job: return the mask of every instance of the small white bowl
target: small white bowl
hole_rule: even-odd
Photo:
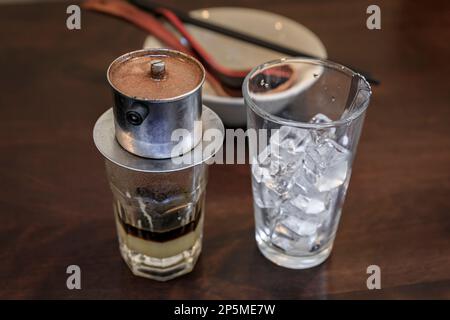
[[[327,59],[327,52],[322,42],[314,33],[302,25],[288,18],[273,13],[255,9],[234,7],[218,7],[191,11],[190,15],[196,18],[205,20],[238,31],[322,58]],[[226,67],[234,69],[250,69],[260,64],[286,56],[281,53],[247,43],[215,32],[191,25],[186,25],[188,30],[216,61]],[[219,115],[227,127],[238,127],[246,125],[246,110],[243,98],[217,96],[207,82],[203,89],[203,103],[212,109]],[[155,47],[162,47],[161,43],[151,35],[145,40],[144,48]]]

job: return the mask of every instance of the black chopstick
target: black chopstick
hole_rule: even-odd
[[[208,22],[204,20],[197,19],[184,12],[183,11],[165,4],[161,4],[153,1],[143,0],[130,0],[130,2],[145,11],[153,13],[156,8],[165,8],[172,11],[179,19],[185,23],[191,24],[206,29],[240,40],[262,47],[266,48],[291,56],[311,58],[325,60],[316,56],[285,47],[272,42],[255,37]],[[364,76],[367,81],[372,84],[377,85],[380,83],[367,72],[353,67],[347,66],[352,70]]]

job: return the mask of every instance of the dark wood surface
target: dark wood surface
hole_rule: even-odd
[[[0,298],[158,298],[162,299],[187,298],[239,299],[248,298],[450,298],[450,63],[450,7],[447,1],[424,2],[412,1],[379,1],[382,11],[382,31],[370,31],[365,27],[366,9],[372,1],[320,1],[255,0],[209,1],[194,0],[180,2],[178,6],[185,9],[213,6],[238,5],[264,9],[288,16],[313,30],[325,43],[331,58],[372,71],[383,83],[374,89],[333,254],[327,262],[310,270],[296,271],[280,268],[263,258],[257,249],[253,236],[253,220],[249,168],[245,165],[215,165],[210,168],[203,254],[191,274],[166,283],[160,283],[133,276],[119,257],[111,205],[111,196],[106,181],[102,159],[93,144],[91,133],[96,118],[112,103],[105,77],[105,71],[110,61],[122,53],[141,47],[145,34],[133,27],[115,19],[93,13],[82,12],[82,31],[67,31],[65,24],[67,3],[0,5],[0,119],[0,197],[1,211],[0,238]],[[382,291],[368,291],[366,285],[366,267],[373,264],[380,265],[382,273]],[[82,270],[82,290],[66,290],[66,266],[78,264]]]

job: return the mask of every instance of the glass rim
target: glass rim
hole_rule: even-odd
[[[343,65],[329,60],[297,57],[291,57],[272,60],[254,67],[247,75],[244,80],[242,88],[243,97],[246,105],[252,109],[256,113],[262,117],[282,125],[311,129],[321,129],[345,125],[362,116],[368,107],[370,98],[372,94],[371,86],[367,81],[364,76]],[[288,119],[271,114],[258,106],[251,98],[248,91],[248,84],[251,77],[261,70],[283,63],[300,63],[318,65],[329,68],[335,69],[336,71],[344,73],[352,77],[356,76],[363,80],[368,89],[369,96],[362,107],[350,113],[344,118],[324,123],[312,123],[293,120]]]

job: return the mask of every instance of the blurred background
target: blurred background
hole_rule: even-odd
[[[259,254],[253,236],[254,227],[249,167],[245,165],[211,166],[206,210],[204,251],[193,273],[169,283],[157,283],[132,276],[119,256],[109,193],[102,160],[92,141],[92,128],[98,116],[111,106],[111,94],[105,76],[108,65],[121,54],[155,44],[147,32],[123,20],[81,8],[81,29],[68,30],[67,6],[81,2],[0,0],[0,116],[2,120],[0,128],[0,202],[2,207],[0,231],[0,298],[102,298],[217,299],[382,298],[450,298],[450,199],[450,109],[449,105],[450,7],[448,1],[284,0],[197,0],[185,1],[165,0],[163,4],[172,6],[205,20],[218,19],[231,28],[257,35],[277,43],[362,69],[380,81],[373,91],[332,256],[321,266],[303,271],[288,270],[273,265]],[[279,54],[232,39],[223,40],[191,26],[187,26],[212,56],[224,66],[250,67]],[[245,127],[245,110],[237,98],[233,99],[206,92],[210,102],[229,127]],[[83,273],[82,290],[67,290],[65,269],[72,264],[80,265]],[[368,290],[366,284],[368,265],[379,265],[382,273],[382,290]],[[381,8],[381,30],[367,29],[367,8],[374,3]],[[233,7],[225,18],[212,7]]]

